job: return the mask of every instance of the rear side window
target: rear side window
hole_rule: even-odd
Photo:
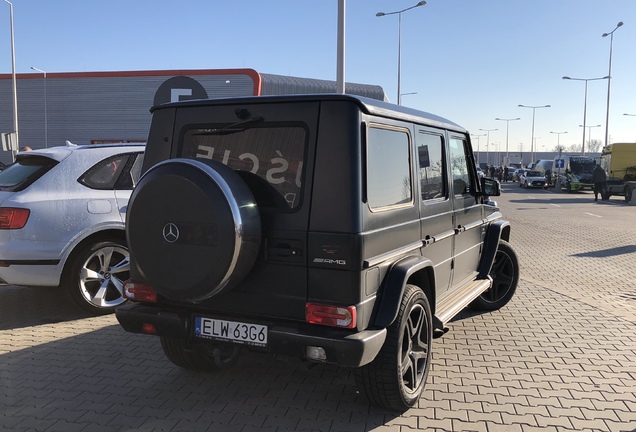
[[[107,190],[129,190],[133,188],[136,181],[135,176],[138,180],[139,173],[133,174],[131,171],[139,154],[131,153],[127,153],[110,157],[100,161],[83,174],[77,181],[92,189]]]
[[[445,198],[447,193],[444,171],[444,159],[443,154],[444,144],[442,136],[423,132],[420,132],[417,136],[417,149],[419,168],[419,176],[422,198],[424,201],[434,199]]]
[[[210,159],[220,162],[237,171],[246,182],[254,194],[259,206],[288,210],[297,208],[300,204],[303,181],[303,173],[308,135],[306,127],[299,123],[283,123],[244,128],[202,127],[186,130],[183,138],[181,157]]]
[[[410,205],[413,201],[411,170],[411,155],[409,134],[403,130],[389,129],[371,126],[368,130],[367,151],[367,195],[370,208],[374,210]]]
[[[0,172],[0,190],[16,192],[24,189],[41,177],[59,162],[43,156],[23,156]]]

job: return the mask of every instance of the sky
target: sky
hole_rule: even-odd
[[[625,22],[613,35],[609,128],[609,142],[636,142],[636,0],[427,0],[427,4],[401,13],[401,27],[397,14],[376,17],[377,12],[395,12],[414,6],[418,0],[345,0],[345,81],[382,86],[390,101],[397,102],[398,46],[401,38],[401,81],[402,104],[439,115],[465,127],[474,135],[490,135],[472,139],[475,150],[499,151],[531,151],[533,110],[535,151],[552,151],[559,142],[563,147],[583,143],[584,104],[587,108],[586,139],[605,141],[608,88],[607,80],[589,81],[585,105],[585,81],[563,80],[563,76],[585,79],[601,78],[609,74],[610,37],[601,37]],[[338,0],[55,0],[12,0],[16,73],[36,73],[31,67],[52,72],[72,72],[250,68],[262,73],[332,80],[337,77],[337,44]],[[0,73],[11,73],[10,5],[0,1]],[[552,106],[548,108],[523,108],[519,106]]]

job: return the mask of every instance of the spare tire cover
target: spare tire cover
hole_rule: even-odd
[[[172,159],[160,163],[150,168],[139,181],[129,201],[126,226],[129,249],[134,262],[142,277],[160,294],[176,300],[196,302],[209,298],[234,286],[245,277],[253,265],[260,247],[261,228],[259,212],[253,195],[241,178],[232,170],[219,162],[201,159]]]

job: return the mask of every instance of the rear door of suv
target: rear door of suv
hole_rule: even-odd
[[[220,296],[213,297],[204,303],[205,307],[231,313],[282,318],[304,321],[305,305],[307,298],[307,234],[309,222],[310,196],[319,107],[317,102],[300,102],[295,104],[260,103],[239,105],[210,104],[205,107],[179,107],[177,111],[173,138],[172,157],[212,159],[222,163],[237,171],[253,191],[258,204],[261,220],[262,242],[258,259],[246,278],[236,287]],[[275,191],[272,196],[265,197],[257,191],[266,189]],[[153,157],[146,148],[146,159]]]
[[[420,194],[421,239],[425,245],[422,250],[422,255],[432,261],[435,268],[436,289],[439,295],[448,289],[452,274],[452,257],[454,230],[453,221],[453,203],[449,196],[449,191],[447,177],[447,159],[445,149],[445,131],[429,128],[417,127],[415,139],[416,143],[417,168]]]

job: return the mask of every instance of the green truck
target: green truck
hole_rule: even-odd
[[[570,192],[582,190],[593,190],[592,175],[592,171],[596,164],[595,159],[587,156],[571,155],[556,157],[554,166],[557,167],[558,174],[557,175],[561,189]],[[562,168],[556,163],[557,159],[563,159]]]

